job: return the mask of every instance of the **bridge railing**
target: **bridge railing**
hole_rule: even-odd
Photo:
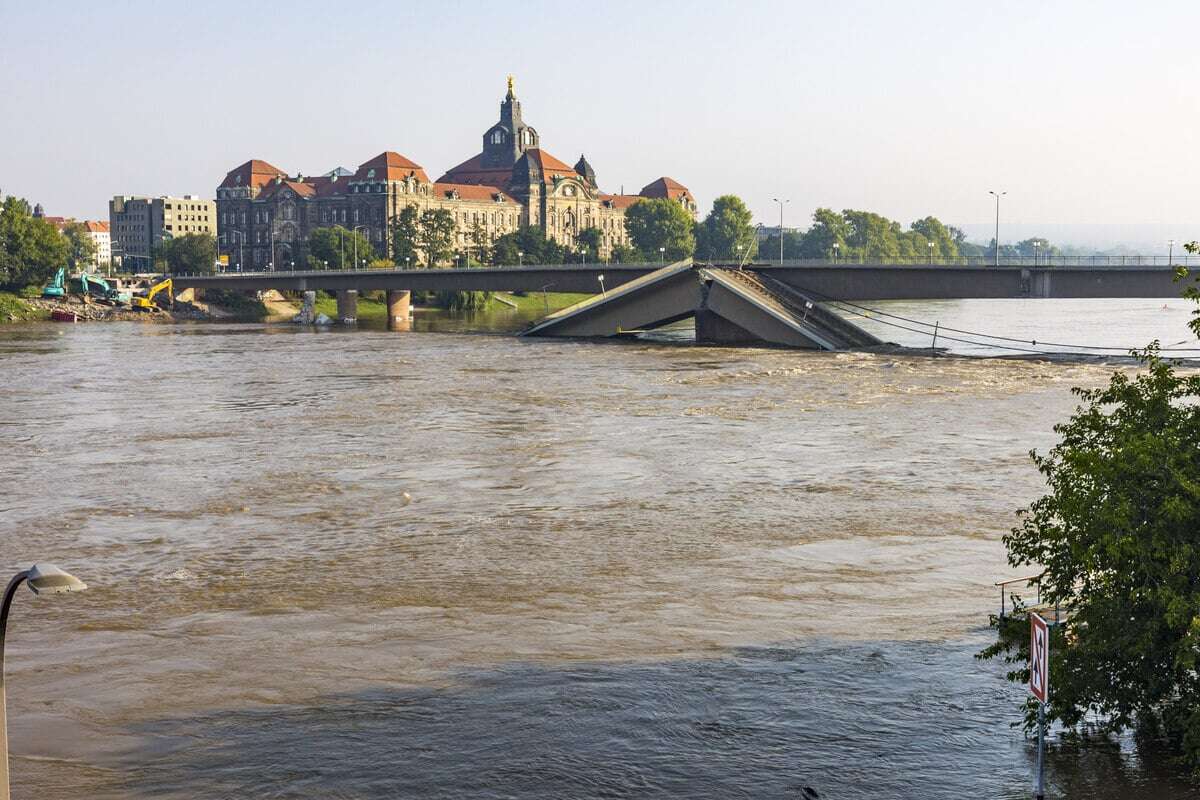
[[[1000,268],[1087,268],[1092,269],[1200,267],[1200,256],[1123,255],[1063,256],[1040,256],[1001,258]],[[950,258],[814,258],[777,260],[763,257],[758,258],[744,266],[749,267],[777,266],[794,267],[856,266],[967,267],[985,268],[995,266],[994,257],[978,256]],[[615,269],[622,268],[656,269],[665,265],[661,262],[617,263],[597,263],[499,265],[479,266],[447,269],[492,270],[589,269]],[[406,271],[399,268],[368,268],[360,269],[242,271],[228,270],[215,274],[257,276],[295,276],[336,274],[376,274],[381,271]],[[176,273],[173,277],[203,277],[206,273]],[[714,264],[731,264],[733,260],[713,259]]]
[[[1200,266],[1200,256],[1120,255],[1064,256],[1039,255],[1022,257],[1001,257],[999,267],[1048,268],[1060,267],[1073,268],[1121,268],[1140,267],[1165,269],[1174,266],[1192,267]],[[781,263],[785,266],[852,266],[856,265],[877,266],[936,266],[991,267],[996,266],[994,256],[972,256],[951,258],[820,258],[786,259]],[[780,261],[762,253],[751,263],[755,266],[779,265]]]

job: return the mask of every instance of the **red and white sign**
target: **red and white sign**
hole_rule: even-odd
[[[1049,644],[1048,625],[1046,621],[1035,613],[1030,613],[1031,630],[1030,647],[1030,689],[1032,693],[1040,702],[1045,703],[1048,696]]]

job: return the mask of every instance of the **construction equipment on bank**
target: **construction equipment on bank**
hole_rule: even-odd
[[[167,306],[173,306],[174,301],[173,294],[173,284],[172,279],[168,278],[150,287],[150,288],[144,296],[134,296],[131,300],[131,307],[136,310],[145,311],[151,311],[158,307],[154,301],[155,297],[161,293],[166,292]]]
[[[131,300],[131,293],[120,291],[112,286],[102,277],[81,272],[80,279],[80,291],[86,297],[93,298],[110,305],[128,305]]]
[[[65,284],[66,276],[66,271],[65,267],[59,267],[52,282],[48,284],[43,288],[42,295],[43,299],[57,299],[64,298],[66,294],[66,288]]]

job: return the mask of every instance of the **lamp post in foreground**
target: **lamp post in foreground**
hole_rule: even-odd
[[[3,662],[6,630],[10,607],[16,591],[22,582],[27,582],[30,590],[37,594],[53,594],[82,591],[88,587],[77,578],[51,564],[41,564],[16,574],[9,582],[0,607],[0,800],[9,800],[10,795],[6,708]]]

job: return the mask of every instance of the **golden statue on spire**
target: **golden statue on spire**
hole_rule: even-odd
[[[509,94],[513,94],[514,86],[514,77],[511,73],[507,77],[507,89]]]

